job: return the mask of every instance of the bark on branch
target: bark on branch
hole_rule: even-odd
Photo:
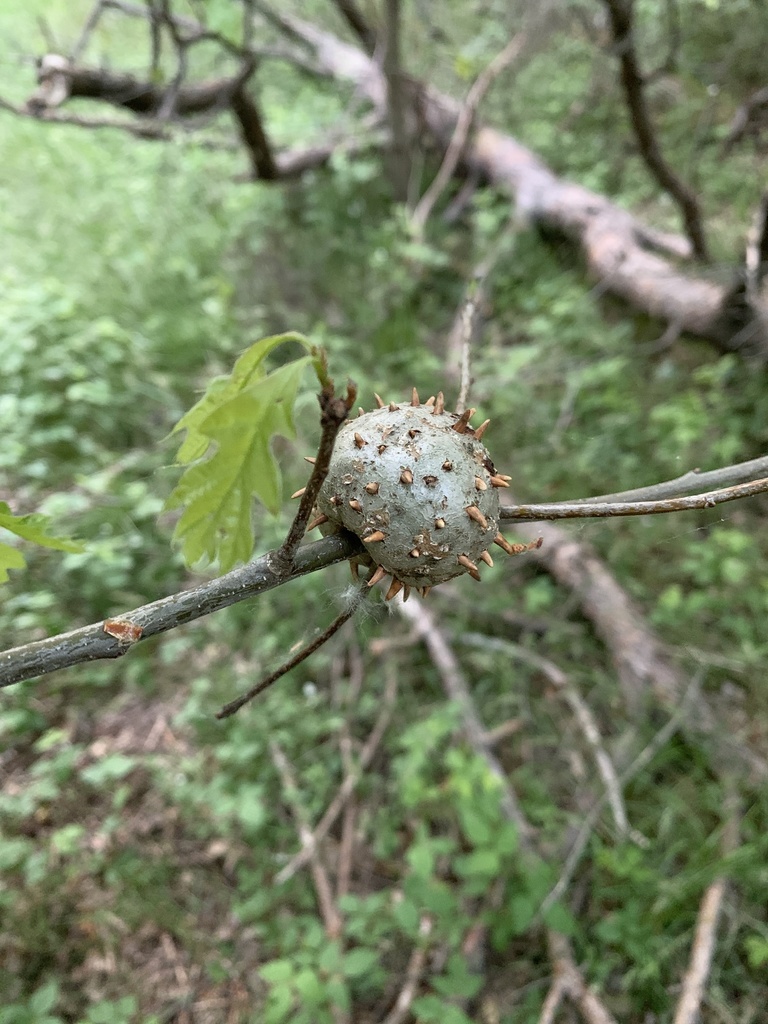
[[[640,68],[634,40],[634,19],[633,0],[604,0],[611,25],[614,44],[620,63],[620,73],[625,99],[641,156],[658,184],[670,195],[680,208],[687,233],[696,256],[703,261],[708,261],[709,255],[697,198],[693,191],[675,172],[664,158],[651,119],[645,95],[645,80]]]

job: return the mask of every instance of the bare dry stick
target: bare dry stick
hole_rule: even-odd
[[[91,9],[83,25],[80,36],[74,45],[69,55],[69,59],[72,63],[76,63],[85,51],[91,36],[96,27],[105,7],[104,0],[96,0]]]
[[[419,931],[419,941],[412,953],[406,970],[404,983],[393,1008],[381,1024],[401,1024],[408,1016],[424,970],[429,949],[428,941],[433,927],[432,919],[425,915],[420,918]]]
[[[714,954],[717,928],[727,889],[727,880],[721,875],[709,885],[704,894],[699,909],[688,968],[683,980],[681,995],[676,1010],[673,1024],[696,1024],[700,1019],[700,1009]],[[732,782],[728,781],[729,791],[727,799],[728,817],[723,834],[723,853],[730,853],[738,847],[739,837],[739,812],[738,801]]]
[[[285,798],[289,805],[294,818],[302,847],[308,850],[312,874],[322,918],[329,938],[338,938],[342,931],[342,919],[335,902],[328,874],[322,862],[317,846],[313,843],[312,834],[299,794],[299,790],[288,759],[279,744],[273,740],[270,744],[270,752],[273,763],[280,776]]]
[[[558,975],[554,979],[549,989],[540,1013],[538,1024],[554,1024],[557,1012],[566,994],[566,988],[564,980],[562,976]]]
[[[547,939],[550,959],[553,965],[556,975],[560,979],[567,994],[579,1009],[588,1024],[616,1024],[615,1019],[592,989],[588,987],[574,959],[568,938],[548,928]]]
[[[501,806],[506,817],[517,826],[521,850],[530,855],[536,855],[533,829],[525,817],[509,780],[488,746],[484,729],[467,684],[454,654],[432,613],[421,602],[405,604],[398,600],[395,607],[408,620],[427,646],[440,675],[446,693],[459,707],[466,737],[476,754],[484,760],[490,773],[499,781],[501,788]],[[575,962],[568,939],[548,928],[546,932],[550,956],[556,974],[562,976],[565,989],[572,1000],[579,1008],[588,1024],[615,1024],[615,1020],[596,994],[588,987]]]
[[[588,843],[591,834],[608,799],[605,792],[595,803],[584,819],[580,828],[567,853],[562,870],[557,882],[543,901],[537,915],[537,919],[542,917],[554,904],[560,901],[565,894]],[[620,787],[624,787],[649,764],[657,752],[663,748],[680,727],[687,714],[691,695],[698,691],[698,680],[694,680],[689,686],[679,706],[670,718],[619,777]]]
[[[621,80],[631,121],[641,156],[658,184],[672,197],[679,207],[695,254],[702,260],[708,260],[709,255],[697,198],[694,192],[676,173],[664,158],[651,119],[646,99],[644,77],[640,69],[634,38],[635,29],[633,13],[633,0],[603,0],[608,12],[616,51],[620,62]]]
[[[631,832],[616,768],[606,749],[596,720],[589,706],[580,695],[575,685],[556,664],[513,642],[481,634],[463,634],[461,640],[486,650],[498,649],[537,668],[557,690],[571,709],[578,725],[592,750],[597,767],[605,788],[606,797],[613,814],[615,827],[621,836],[626,836]]]
[[[398,600],[396,608],[404,618],[408,620],[417,635],[427,647],[449,698],[460,708],[464,733],[470,745],[484,760],[491,774],[500,784],[501,802],[504,813],[516,825],[522,844],[532,850],[533,830],[524,815],[504,770],[493,752],[484,726],[478,714],[456,656],[439,627],[433,613],[420,602],[404,603]]]
[[[388,675],[380,712],[361,752],[356,770],[352,773],[346,775],[339,789],[312,833],[311,843],[297,854],[279,871],[274,880],[276,884],[281,884],[293,877],[310,859],[312,849],[316,848],[332,828],[353,792],[361,776],[371,762],[380,744],[390,720],[397,696],[398,682],[397,672],[392,672]]]
[[[528,41],[528,33],[520,32],[511,39],[503,49],[478,76],[472,85],[460,110],[454,131],[437,174],[415,208],[410,219],[411,229],[417,237],[421,237],[428,219],[435,204],[453,176],[467,141],[468,135],[480,104],[496,77],[520,55]]]

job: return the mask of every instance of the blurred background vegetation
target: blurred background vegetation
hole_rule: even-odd
[[[551,979],[539,907],[562,870],[563,841],[577,830],[600,787],[584,739],[538,668],[505,652],[504,643],[547,654],[587,699],[619,769],[629,764],[667,720],[659,708],[627,709],[605,649],[573,597],[537,564],[520,557],[489,569],[480,588],[466,578],[436,590],[429,603],[458,655],[485,727],[509,726],[495,747],[547,854],[534,863],[522,857],[484,764],[464,742],[429,655],[379,597],[339,638],[234,719],[217,723],[212,714],[326,622],[348,586],[348,567],[336,567],[148,642],[119,663],[85,665],[4,691],[0,713],[0,1023],[379,1022],[392,1010],[414,948],[425,950],[416,996],[404,1021],[537,1022]],[[692,338],[658,346],[663,326],[602,295],[569,247],[522,225],[510,230],[508,197],[478,189],[457,218],[444,217],[448,193],[417,243],[390,192],[379,155],[343,156],[291,183],[243,183],[244,152],[36,122],[4,113],[0,117],[0,496],[18,513],[40,509],[87,543],[85,553],[35,552],[2,592],[0,634],[4,648],[112,615],[195,582],[169,544],[173,523],[159,513],[176,477],[165,435],[206,384],[259,335],[296,329],[327,346],[336,378],[353,377],[368,408],[374,391],[401,401],[415,384],[426,395],[445,385],[445,340],[475,266],[500,245],[474,361],[473,405],[492,420],[487,445],[522,500],[546,501],[614,491],[758,456],[767,450],[768,402],[765,371]],[[745,777],[725,779],[706,748],[674,735],[624,792],[632,835],[620,837],[607,810],[598,820],[575,878],[546,921],[570,936],[580,966],[618,1020],[636,1024],[671,1023],[703,891],[720,874],[730,883],[701,1018],[709,1024],[759,1024],[768,1000],[768,795]],[[576,540],[590,542],[645,613],[681,670],[743,723],[756,757],[768,758],[766,500],[702,512],[569,526]],[[764,83],[767,6],[757,0],[638,0],[638,45],[651,66],[667,51],[671,10],[680,23],[677,65],[649,88],[653,114],[669,162],[695,183],[717,259],[704,273],[728,280],[765,181],[766,156],[758,138],[722,157],[722,142],[738,104]],[[543,44],[492,86],[481,116],[531,147],[559,173],[609,196],[655,226],[677,231],[677,212],[638,160],[597,0],[560,0]],[[414,0],[403,5],[404,66],[457,98],[515,30],[522,4]],[[294,803],[317,823],[396,683],[392,720],[343,817],[321,848],[338,887],[339,934],[328,935],[308,868],[277,885],[274,877],[299,848]],[[274,142],[286,145],[315,140],[351,115],[348,91],[271,63],[258,86]],[[63,48],[76,37],[91,5],[78,0],[0,6],[0,93],[18,103],[33,89],[41,17]],[[142,23],[112,18],[93,37],[92,59],[137,73],[147,66]],[[287,495],[302,485],[318,433],[316,399],[308,391],[298,405],[299,442],[278,444]],[[260,551],[279,545],[293,510],[276,519],[256,511]],[[739,841],[724,853],[725,793],[737,790]],[[328,2],[293,5],[342,36],[345,27]],[[298,793],[289,798],[269,745],[277,741],[293,768]],[[481,957],[467,938],[479,924],[486,930]],[[225,18],[227,2],[188,7]]]

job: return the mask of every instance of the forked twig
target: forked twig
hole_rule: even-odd
[[[272,761],[281,779],[284,796],[291,809],[302,846],[308,846],[311,842],[311,830],[301,801],[297,784],[287,757],[277,741],[272,740],[269,746]],[[329,938],[338,938],[342,931],[342,919],[335,902],[328,874],[322,862],[317,848],[313,845],[310,855],[312,874],[322,918]]]
[[[360,754],[356,771],[346,775],[339,789],[312,833],[312,844],[298,853],[279,871],[274,880],[276,884],[284,883],[296,874],[310,859],[310,849],[315,847],[323,840],[335,823],[353,792],[361,776],[371,762],[380,744],[390,720],[397,696],[398,678],[396,671],[388,674],[381,710]]]
[[[521,851],[529,855],[537,855],[533,829],[526,819],[509,779],[490,750],[485,738],[486,734],[465,679],[455,656],[432,613],[420,602],[414,605],[399,601],[395,607],[410,621],[429,649],[436,666],[447,695],[458,704],[467,739],[477,755],[484,760],[490,773],[497,778],[501,788],[501,807],[505,816],[517,826]],[[547,927],[546,932],[550,958],[556,974],[562,976],[565,990],[573,1002],[577,1005],[588,1024],[615,1024],[615,1020],[598,996],[586,983],[574,959],[568,938]]]
[[[463,634],[461,640],[486,650],[500,649],[540,671],[555,688],[572,710],[575,719],[593,753],[596,765],[604,786],[606,799],[611,808],[617,833],[622,836],[628,835],[631,831],[624,803],[621,784],[615,766],[605,747],[599,727],[590,707],[581,696],[575,685],[555,663],[513,642],[480,634]]]

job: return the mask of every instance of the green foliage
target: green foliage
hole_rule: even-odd
[[[173,429],[187,431],[176,458],[179,464],[188,466],[165,504],[168,509],[184,507],[173,534],[189,565],[217,560],[223,571],[251,557],[254,542],[251,517],[252,499],[256,497],[275,515],[279,510],[282,498],[280,469],[269,445],[273,436],[295,437],[293,407],[304,370],[313,362],[320,373],[319,355],[301,335],[293,333],[266,338],[254,344],[238,359],[230,376],[214,380],[203,396]],[[310,354],[267,373],[263,364],[270,351],[289,341],[301,344]]]
[[[766,1000],[765,864],[768,860],[768,809],[763,788],[745,791],[740,846],[727,858],[720,854],[723,792],[706,747],[675,738],[624,792],[629,819],[648,840],[641,846],[617,838],[607,815],[598,822],[568,900],[540,912],[557,877],[563,836],[582,822],[575,804],[595,783],[588,752],[540,674],[487,645],[465,644],[469,631],[544,648],[579,684],[619,764],[655,736],[661,712],[632,716],[624,708],[608,656],[563,589],[524,559],[495,567],[480,590],[433,597],[486,725],[518,723],[494,748],[552,860],[526,857],[500,806],[499,785],[461,739],[457,710],[446,705],[432,664],[376,602],[351,635],[303,666],[242,718],[219,724],[210,712],[308,637],[343,598],[343,566],[154,640],[117,663],[87,665],[10,691],[0,710],[4,779],[0,802],[0,990],[5,1024],[151,1024],[177,1011],[163,985],[148,984],[170,938],[215,996],[246,992],[243,1021],[324,1021],[340,1010],[379,1020],[396,997],[413,948],[424,948],[428,967],[412,1009],[416,1020],[465,1023],[485,1015],[484,999],[504,987],[502,1024],[528,1024],[540,1015],[545,957],[541,921],[571,936],[579,962],[620,1020],[670,1019],[702,893],[716,873],[727,876],[738,896],[718,945],[706,1011],[714,1020]],[[450,223],[437,211],[424,242],[413,243],[403,212],[391,209],[378,155],[342,155],[298,185],[239,187],[242,155],[156,143],[3,117],[0,221],[6,270],[0,288],[3,384],[0,413],[2,493],[85,540],[85,551],[29,551],[27,574],[12,573],[0,611],[0,631],[10,644],[56,632],[177,590],[186,582],[162,509],[173,483],[158,443],[204,388],[210,390],[175,429],[186,430],[179,461],[200,477],[188,496],[202,517],[179,542],[222,564],[251,552],[249,472],[272,510],[281,502],[270,437],[291,490],[305,481],[292,447],[296,364],[284,361],[267,373],[258,346],[225,377],[245,339],[298,327],[360,382],[361,401],[445,386],[446,338],[469,276],[498,244],[484,325],[473,350],[473,404],[493,420],[486,441],[521,497],[551,499],[615,490],[762,453],[768,440],[768,399],[761,373],[684,339],[660,352],[660,327],[607,300],[575,263],[568,244],[510,224],[508,196],[481,189]],[[735,706],[748,743],[764,744],[768,541],[760,500],[678,517],[570,527],[600,551],[684,668],[721,707]],[[564,6],[546,38],[488,96],[482,116],[516,132],[570,179],[607,192],[654,224],[678,229],[677,211],[661,197],[631,147],[612,54],[602,54],[571,15]],[[649,94],[667,155],[697,175],[725,278],[765,172],[763,156],[748,146],[725,162],[718,142],[736,104],[763,79],[759,5],[680,0],[684,39],[677,73],[652,84]],[[384,633],[408,646],[381,656],[402,683],[392,723],[355,796],[355,868],[347,894],[338,900],[342,934],[327,938],[309,872],[274,883],[300,843],[267,744],[276,737],[294,766],[302,807],[314,824],[334,797],[347,769],[339,748],[351,736],[353,758],[379,715],[384,672],[367,645]],[[482,25],[466,4],[442,24],[409,8],[409,67],[428,67],[458,94],[516,28],[511,5],[493,2]],[[273,63],[259,84],[269,130],[279,143],[305,143],[336,122],[347,101],[332,87]],[[643,63],[652,68],[664,48],[665,2],[637,3]],[[92,51],[143,60],[146,36],[107,18]],[[296,451],[317,435],[317,403],[300,393],[295,405]],[[491,944],[481,975],[465,952],[465,939],[482,925]],[[53,0],[42,12],[66,41],[76,6]],[[35,18],[0,10],[4,40],[21,39]],[[263,545],[279,544],[286,522],[255,513]],[[209,13],[217,29],[234,33],[229,3],[215,3]],[[365,674],[356,704],[345,697],[360,666]],[[335,863],[339,825],[321,851]],[[24,69],[5,83],[24,99]],[[220,505],[222,483],[241,499]]]
[[[17,516],[12,514],[6,502],[0,502],[0,527],[23,539],[41,546],[61,551],[78,552],[83,550],[83,545],[71,540],[55,536],[50,533],[50,518],[38,513]],[[8,543],[0,542],[0,583],[8,580],[8,569],[22,569],[26,564],[22,553]]]

